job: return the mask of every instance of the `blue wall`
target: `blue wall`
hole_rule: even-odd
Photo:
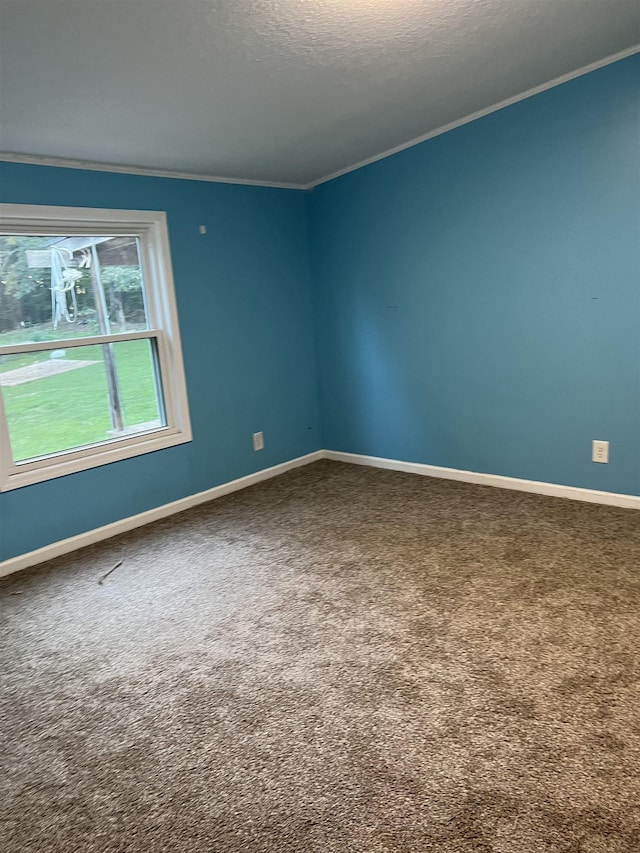
[[[284,190],[0,163],[0,202],[167,211],[194,440],[188,444],[0,494],[0,561],[61,539],[180,498],[320,448],[320,440],[309,265],[306,198],[304,193]],[[266,450],[254,454],[250,435],[259,429],[265,432]],[[200,236],[198,225],[207,224],[208,234]]]
[[[640,495],[640,162],[638,157],[640,56],[635,56],[529,99],[305,193],[293,191],[0,163],[0,201],[19,203],[167,210],[194,437],[194,442],[0,495],[0,560],[180,498],[321,447]],[[611,441],[610,465],[590,463],[590,444],[594,437]],[[265,430],[266,451],[252,452],[251,433]],[[319,373],[323,434],[321,438],[317,385]],[[309,265],[314,271],[313,306]]]
[[[640,495],[640,56],[635,56],[555,88],[321,186],[312,192],[310,212],[324,440],[331,449]],[[590,461],[591,439],[611,441],[611,464],[601,466]]]

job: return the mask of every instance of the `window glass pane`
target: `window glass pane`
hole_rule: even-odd
[[[138,330],[148,328],[138,239],[133,236],[50,236],[0,235],[0,346],[28,342],[35,342]]]
[[[0,356],[0,385],[9,429],[13,458],[17,462],[156,429],[166,424],[156,378],[155,341],[144,339],[97,346],[84,346],[48,351]]]
[[[140,340],[117,342],[111,345],[116,367],[123,418],[123,430],[138,432],[166,425],[159,380],[159,371],[156,367],[155,340],[144,339]]]

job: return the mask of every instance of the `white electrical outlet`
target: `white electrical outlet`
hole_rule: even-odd
[[[200,225],[199,228],[199,232],[202,236],[203,235],[207,233],[207,229],[206,225]]]
[[[592,443],[592,461],[596,463],[609,463],[609,441],[595,440]]]
[[[264,436],[262,431],[253,434],[253,447],[254,451],[258,451],[264,449]]]

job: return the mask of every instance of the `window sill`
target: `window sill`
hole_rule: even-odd
[[[190,432],[164,427],[148,433],[138,434],[125,439],[121,438],[84,448],[80,450],[62,453],[16,465],[9,470],[2,472],[0,483],[0,492],[4,492],[100,466],[190,442],[192,437]]]

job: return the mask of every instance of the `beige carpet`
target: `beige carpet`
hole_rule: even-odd
[[[325,462],[321,462],[2,582],[0,848],[5,853],[192,853],[577,853],[638,853],[640,846],[640,513]],[[97,580],[120,559],[124,563],[100,585]]]

